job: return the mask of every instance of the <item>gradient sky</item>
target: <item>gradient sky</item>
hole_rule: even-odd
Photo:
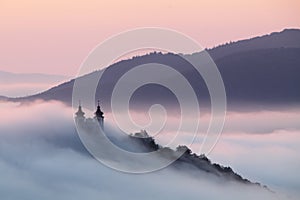
[[[269,33],[273,31],[280,31],[285,28],[300,28],[300,0],[253,0],[249,1],[231,0],[226,1],[212,0],[208,1],[186,0],[182,1],[174,0],[160,0],[144,1],[136,0],[120,1],[112,0],[92,1],[64,0],[66,1],[50,0],[41,1],[37,0],[18,1],[12,0],[0,0],[0,70],[15,72],[30,73],[34,72],[56,74],[75,75],[81,63],[90,51],[98,44],[110,36],[129,29],[147,26],[164,27],[174,29],[186,34],[196,40],[205,47],[211,47],[222,43]]]

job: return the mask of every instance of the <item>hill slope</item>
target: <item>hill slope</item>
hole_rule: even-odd
[[[300,83],[300,30],[296,30],[292,29],[268,35],[217,47],[208,51],[211,55],[218,67],[224,81],[229,105],[245,104],[250,104],[264,106],[296,104],[300,104],[300,93],[299,89]],[[117,81],[124,73],[138,65],[149,63],[158,63],[168,65],[177,70],[187,78],[192,86],[201,102],[209,102],[209,95],[205,84],[202,78],[191,65],[179,56],[174,54],[151,53],[151,54],[138,57],[131,59],[118,62],[108,67],[104,73],[100,83],[103,87],[97,90],[96,99],[101,99],[103,104],[109,107],[110,100],[113,88]],[[133,103],[137,104],[148,105],[159,102],[167,104],[177,105],[178,101],[174,100],[174,95],[165,88],[154,85],[148,85],[141,88],[134,94]],[[74,80],[65,83],[39,94],[23,98],[11,99],[12,100],[32,100],[36,99],[53,100],[60,100],[70,105]],[[88,78],[92,76],[97,76],[98,72],[94,72],[83,77]],[[199,52],[190,56],[200,56]]]

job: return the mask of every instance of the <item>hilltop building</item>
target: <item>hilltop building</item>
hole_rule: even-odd
[[[78,110],[75,114],[75,121],[77,125],[82,126],[91,124],[96,122],[99,123],[100,126],[103,131],[104,129],[104,114],[101,109],[100,106],[100,102],[98,101],[97,109],[95,113],[93,114],[95,114],[94,118],[85,118],[85,114],[82,109],[81,103],[79,102]]]
[[[98,99],[98,104],[96,112],[94,113],[95,115],[94,119],[97,120],[100,125],[101,128],[104,129],[104,114],[101,110],[100,107],[100,103]]]

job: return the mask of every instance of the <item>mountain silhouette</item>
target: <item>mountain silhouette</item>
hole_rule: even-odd
[[[227,43],[208,50],[210,54],[214,59],[218,59],[232,54],[237,53],[245,52],[253,50],[277,48],[300,48],[300,30],[298,29],[284,29],[283,31],[279,32],[273,32],[273,33],[240,41]]]
[[[272,33],[268,35],[221,45],[212,49],[206,49],[215,62],[222,76],[224,83],[229,107],[247,104],[255,105],[259,108],[271,107],[277,105],[292,105],[300,103],[300,92],[299,88],[300,84],[300,30],[296,29],[286,29],[281,32]],[[138,65],[150,63],[157,63],[170,66],[180,72],[189,82],[195,91],[200,102],[209,104],[209,94],[207,88],[203,79],[191,65],[179,55],[170,53],[165,54],[153,52],[149,54],[118,62],[108,67],[105,71],[99,83],[102,87],[98,87],[95,99],[101,99],[104,107],[109,107],[113,88],[121,76],[128,71]],[[154,84],[148,84],[138,89],[133,95],[132,102],[134,105],[143,107],[157,103],[166,104],[164,106],[177,105],[178,103],[173,93],[161,86]],[[62,101],[68,104],[72,104],[72,91],[74,80],[69,81],[38,94],[20,98],[10,98],[10,100],[17,101],[22,101],[39,99],[48,100],[57,100]],[[87,79],[94,76],[98,76],[100,72],[96,71],[81,77]],[[190,55],[183,56],[202,56],[201,52]]]
[[[13,73],[4,71],[0,71],[0,83],[10,84],[23,83],[56,83],[61,82],[68,79],[70,77],[59,75],[52,75],[48,74],[32,73],[28,74],[24,73]]]

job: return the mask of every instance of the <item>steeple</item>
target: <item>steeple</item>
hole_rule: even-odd
[[[84,117],[85,113],[82,111],[81,102],[79,101],[78,111],[74,114],[76,114],[76,117]]]
[[[100,103],[98,99],[98,104],[97,109],[95,113],[96,117],[99,118],[104,118],[103,114],[105,114],[101,111],[100,107]]]
[[[75,113],[76,117],[75,116],[76,123],[80,123],[84,122],[85,118],[84,115],[86,114],[82,111],[81,102],[79,101],[78,111]]]
[[[103,114],[104,114],[101,110],[100,106],[100,102],[98,99],[98,104],[97,109],[95,113],[95,118],[99,123],[101,128],[103,129],[104,128],[103,125],[104,118]]]

